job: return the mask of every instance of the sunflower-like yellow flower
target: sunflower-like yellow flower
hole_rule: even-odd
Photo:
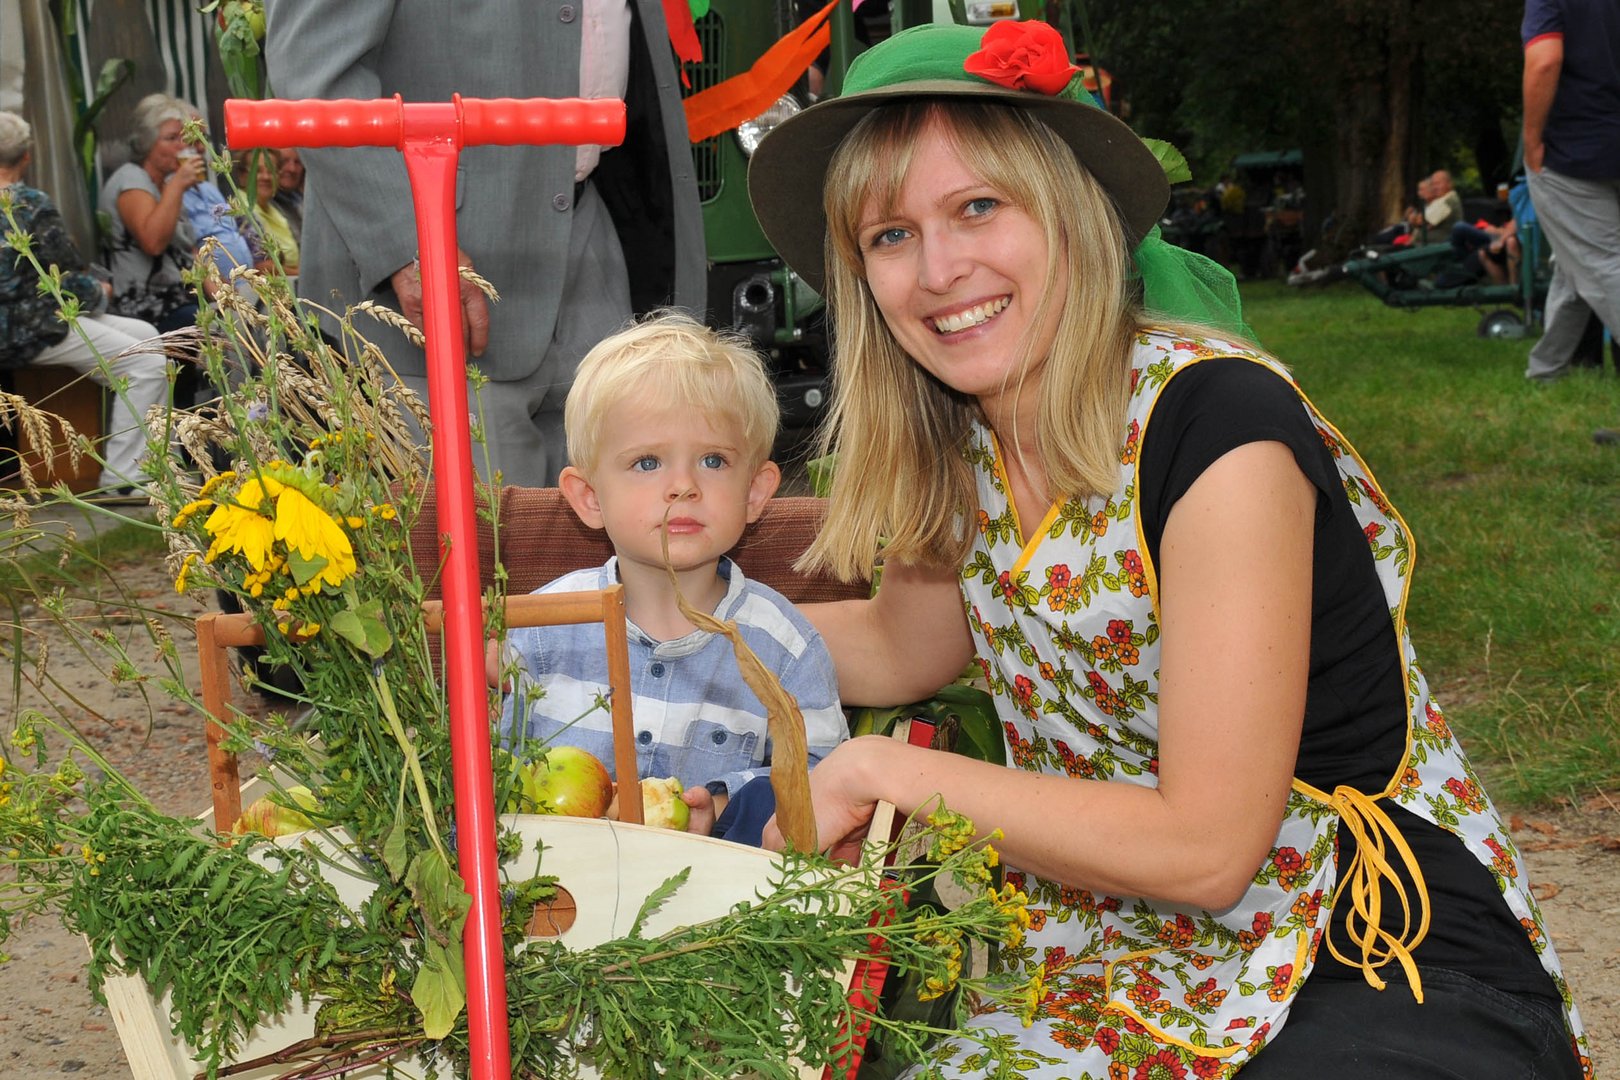
[[[327,561],[315,579],[335,588],[358,569],[350,539],[338,522],[301,490],[282,484],[275,494],[276,504],[273,536],[307,561],[320,556]]]
[[[264,569],[275,538],[275,522],[259,510],[267,496],[274,497],[284,486],[278,481],[267,477],[249,479],[239,489],[233,501],[218,503],[203,527],[214,539],[204,560],[212,563],[221,553],[234,551],[241,554],[255,571]]]

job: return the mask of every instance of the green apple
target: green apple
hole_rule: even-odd
[[[537,813],[596,818],[604,816],[613,797],[613,783],[605,765],[589,752],[572,746],[549,747],[539,759],[519,765],[518,776],[526,810]]]
[[[314,828],[314,822],[302,811],[313,811],[318,805],[312,792],[306,787],[299,785],[286,788],[285,798],[293,805],[287,805],[279,795],[261,797],[244,810],[232,827],[232,833],[237,835],[252,832],[271,837],[284,836]]]
[[[640,783],[644,812],[644,823],[648,825],[683,832],[689,828],[690,807],[680,798],[684,787],[677,778],[645,778]]]

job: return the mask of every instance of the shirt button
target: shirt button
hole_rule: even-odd
[[[558,17],[561,22],[565,23],[571,23],[575,20],[576,14],[576,8],[570,4],[565,4],[560,7],[558,11]]]
[[[637,741],[643,745],[649,745],[652,741],[653,737],[650,730],[644,730],[637,734]]]
[[[564,212],[569,210],[572,204],[572,198],[570,194],[559,192],[553,196],[551,201],[554,209],[560,212]]]
[[[660,678],[664,676],[665,672],[665,665],[660,662],[655,662],[650,665],[649,670],[650,675],[655,678]]]
[[[711,735],[712,741],[717,745],[723,744],[726,740],[727,736],[724,731],[714,731]]]

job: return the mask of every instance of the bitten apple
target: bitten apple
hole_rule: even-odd
[[[231,831],[237,835],[252,832],[271,837],[284,836],[314,828],[314,823],[302,811],[315,810],[317,803],[314,794],[306,787],[299,785],[286,788],[286,796],[294,806],[283,805],[267,796],[258,799],[247,807],[233,825]]]
[[[644,820],[646,825],[686,832],[689,825],[690,809],[681,797],[684,787],[676,777],[643,779],[640,784],[643,804]]]
[[[547,749],[541,758],[520,765],[518,773],[522,794],[531,812],[595,818],[605,816],[613,796],[613,783],[607,770],[600,760],[585,750],[570,746],[555,746]]]

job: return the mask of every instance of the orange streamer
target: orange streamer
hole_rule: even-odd
[[[830,42],[830,15],[840,0],[833,0],[769,48],[750,69],[687,98],[685,104],[690,141],[696,143],[719,134],[759,115],[791,87]]]

